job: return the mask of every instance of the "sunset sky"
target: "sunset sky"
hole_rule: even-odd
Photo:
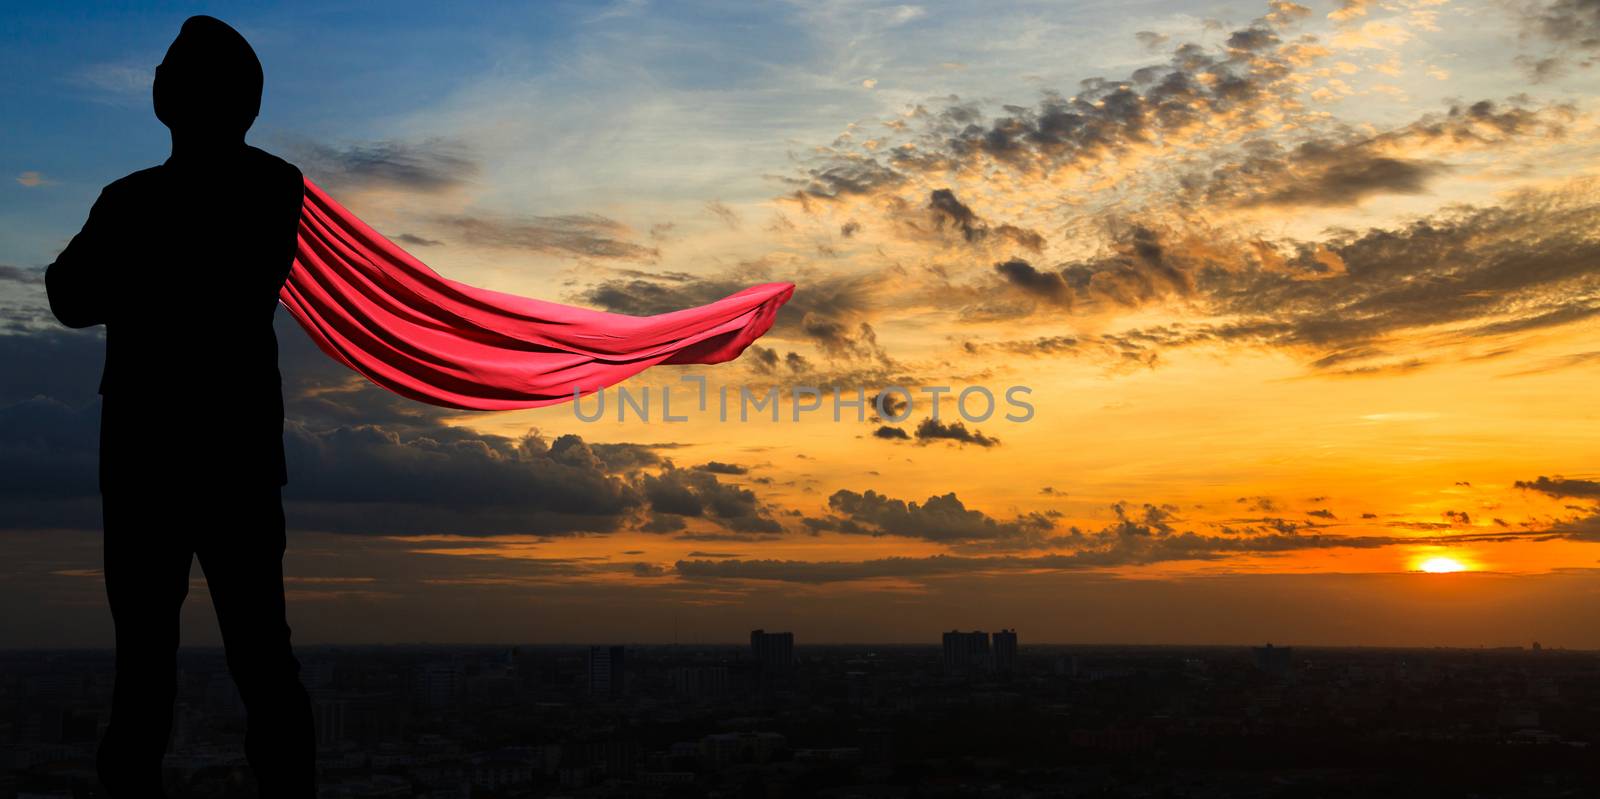
[[[633,315],[690,307],[766,280],[799,285],[772,332],[730,365],[655,368],[626,384],[635,393],[671,385],[678,423],[631,418],[581,422],[570,407],[469,415],[418,404],[378,389],[319,353],[284,311],[277,320],[287,401],[290,616],[298,642],[736,642],[754,628],[793,629],[799,642],[935,642],[943,629],[1015,627],[1026,642],[1600,646],[1600,138],[1600,6],[1591,1],[1343,3],[830,3],[254,4],[132,12],[64,3],[11,5],[0,55],[0,502],[0,647],[110,645],[101,575],[95,466],[100,330],[66,331],[48,314],[41,277],[107,182],[167,157],[167,133],[149,110],[150,73],[187,15],[210,12],[240,29],[262,57],[267,91],[250,142],[290,160],[357,214],[446,276],[493,289]],[[696,410],[688,375],[731,388],[913,389],[910,418],[832,421],[832,409],[747,423]],[[1002,400],[992,419],[965,423],[949,394],[935,411],[923,386],[984,387]],[[228,430],[194,430],[177,401],[160,424],[198,460],[228,444]],[[198,566],[185,619],[188,642],[217,640]],[[1027,386],[1032,419],[1007,422],[1004,393]],[[1421,564],[1442,557],[1464,570],[1426,574]]]

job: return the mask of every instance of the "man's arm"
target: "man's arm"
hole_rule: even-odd
[[[109,186],[95,202],[83,227],[46,271],[46,286],[48,299],[52,312],[61,323],[72,328],[82,328],[105,323],[107,319],[109,289],[105,272],[108,267],[108,255],[113,246],[108,195]]]

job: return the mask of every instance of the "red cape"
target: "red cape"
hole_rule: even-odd
[[[380,386],[425,403],[460,409],[497,410],[537,407],[573,400],[575,391],[587,395],[657,364],[710,364],[732,360],[772,326],[777,310],[793,293],[794,283],[759,284],[709,304],[644,318],[589,310],[477,288],[442,277],[365,224],[307,178],[297,257],[279,298],[323,351]]]

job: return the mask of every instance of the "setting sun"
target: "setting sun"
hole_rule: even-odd
[[[1428,573],[1450,573],[1466,571],[1467,567],[1459,561],[1448,557],[1434,557],[1425,560],[1418,564],[1418,570]]]

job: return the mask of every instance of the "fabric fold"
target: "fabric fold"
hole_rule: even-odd
[[[706,305],[645,317],[589,310],[470,286],[441,276],[357,218],[307,178],[296,257],[280,296],[281,302],[325,353],[384,388],[428,404],[468,410],[504,410],[545,406],[573,400],[575,391],[586,396],[658,364],[713,364],[731,360],[772,327],[778,309],[793,295],[793,283],[767,283],[750,287]]]

